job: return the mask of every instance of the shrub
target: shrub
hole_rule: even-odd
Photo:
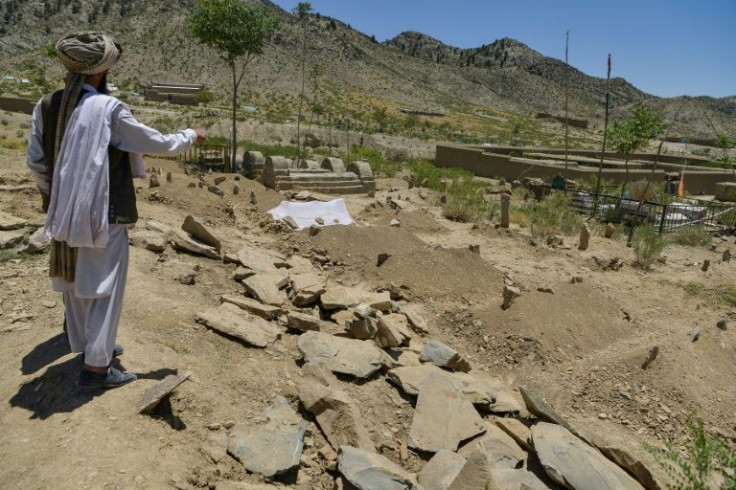
[[[686,246],[706,246],[710,244],[712,240],[711,236],[703,226],[696,226],[694,227],[682,227],[670,235],[670,242]]]
[[[655,457],[672,483],[665,486],[670,490],[712,490],[716,479],[721,479],[720,490],[731,490],[736,488],[736,451],[718,435],[708,433],[705,429],[703,419],[695,418],[691,413],[686,423],[688,434],[683,444],[684,454],[679,451],[669,444],[664,449],[645,446]]]
[[[709,288],[702,284],[693,281],[683,284],[683,287],[688,294],[695,296],[700,296],[705,298],[707,304],[717,307],[727,307],[736,308],[736,284],[728,282],[722,283]]]
[[[559,233],[566,234],[576,233],[581,228],[583,221],[582,217],[575,211],[570,206],[571,199],[561,192],[557,192],[546,196],[541,202],[531,201],[524,204],[520,210],[527,216],[531,231],[533,237],[538,238],[540,237],[545,238]]]
[[[643,226],[635,229],[632,240],[633,247],[635,252],[637,264],[646,270],[650,269],[652,264],[659,258],[662,252],[667,245],[666,239],[655,231],[652,227],[647,226]]]

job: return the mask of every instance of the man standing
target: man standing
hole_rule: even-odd
[[[106,78],[108,71],[120,58],[122,50],[112,37],[96,32],[82,32],[63,37],[56,45],[58,56],[68,72],[64,89],[43,97],[34,109],[28,151],[28,166],[36,179],[47,215],[44,234],[51,239],[50,275],[53,290],[63,293],[68,337],[72,352],[83,352],[84,366],[77,381],[80,386],[109,388],[123,385],[136,379],[134,374],[122,372],[111,366],[112,357],[122,354],[122,347],[115,343],[123,299],[128,265],[128,240],[127,225],[138,221],[133,178],[145,178],[142,153],[172,156],[188,150],[194,143],[205,139],[205,131],[188,129],[167,136],[138,122],[125,104],[106,94]]]

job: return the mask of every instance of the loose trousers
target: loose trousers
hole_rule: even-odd
[[[127,226],[123,225],[110,225],[108,246],[104,248],[78,248],[78,255],[75,282],[69,283],[57,278],[52,278],[53,290],[62,292],[64,298],[68,337],[72,352],[83,352],[85,356],[85,364],[96,367],[104,367],[110,365],[122,308],[129,258]]]

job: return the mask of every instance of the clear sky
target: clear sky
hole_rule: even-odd
[[[607,53],[612,54],[612,77],[622,77],[647,93],[665,97],[681,95],[706,95],[717,97],[736,95],[736,0],[504,0],[311,0],[313,11],[341,20],[382,42],[408,30],[418,31],[436,38],[449,45],[462,48],[478,47],[504,37],[511,37],[548,56],[564,60],[565,32],[570,31],[569,64],[592,76],[605,77]],[[273,0],[276,4],[290,12],[299,0]]]

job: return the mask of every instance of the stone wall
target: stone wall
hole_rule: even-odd
[[[37,102],[22,98],[2,96],[0,99],[0,110],[26,114],[31,114]]]

